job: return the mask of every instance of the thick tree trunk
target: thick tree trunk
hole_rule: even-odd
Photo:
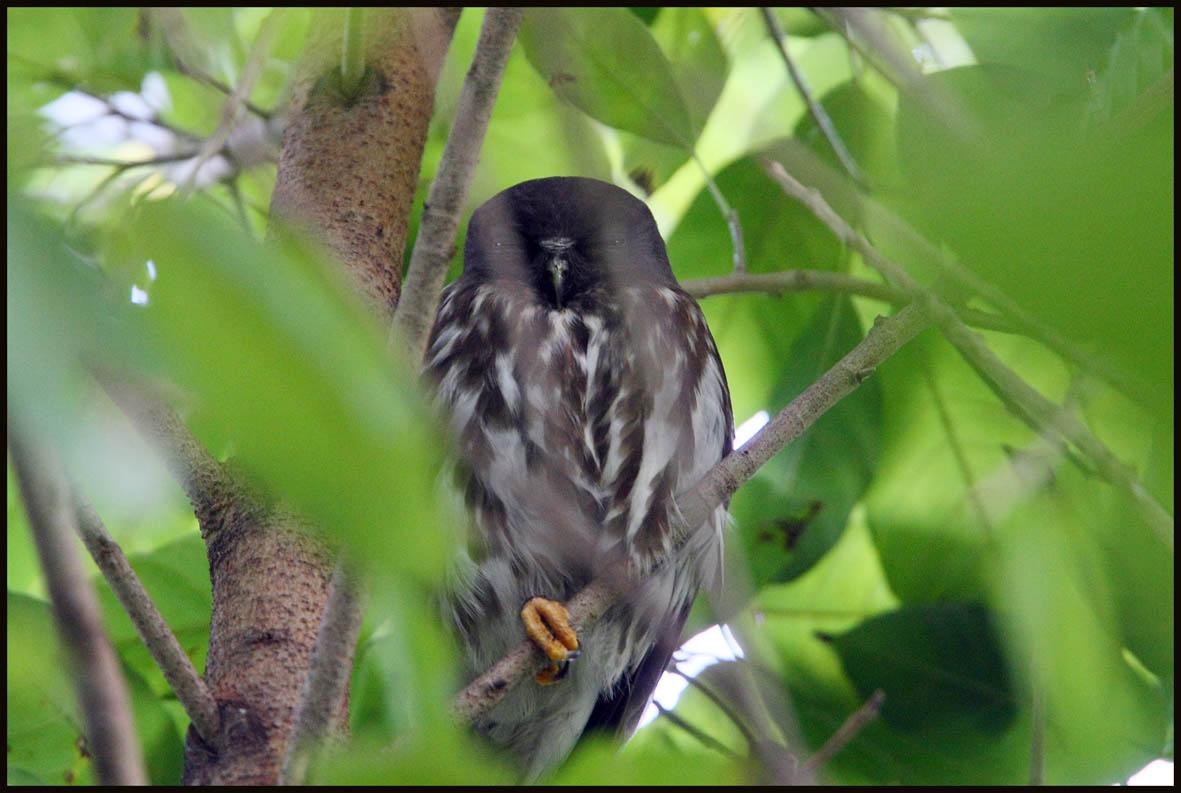
[[[434,85],[459,12],[455,10],[366,10],[366,72],[355,95],[347,97],[340,87],[340,26],[322,18],[314,25],[294,93],[272,201],[272,217],[305,232],[336,256],[383,321],[388,322],[399,295],[402,254],[422,154],[433,104]],[[209,558],[213,595],[210,647],[204,676],[219,705],[221,731],[213,740],[202,740],[191,728],[186,742],[184,780],[188,784],[276,784],[329,590],[333,560],[322,544],[290,518],[248,506],[236,499],[213,510],[202,523]],[[338,709],[342,723],[347,723],[347,691]]]

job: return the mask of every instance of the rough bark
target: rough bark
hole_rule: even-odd
[[[326,21],[315,23],[293,94],[292,110],[284,136],[276,186],[272,199],[272,217],[306,229],[341,260],[386,325],[399,298],[403,251],[422,152],[433,105],[434,86],[459,10],[366,9],[366,70],[355,95],[346,97],[339,78],[340,40]]]
[[[384,323],[388,323],[399,294],[402,254],[422,154],[433,104],[434,84],[459,11],[366,9],[366,69],[357,91],[347,97],[340,84],[340,27],[323,18],[315,25],[300,66],[272,200],[272,218],[311,237],[337,258]],[[209,742],[190,729],[185,745],[185,784],[276,784],[328,595],[333,567],[332,553],[295,519],[251,502],[242,491],[210,507],[201,521],[209,558],[213,598],[210,643],[205,678],[218,704],[222,730]],[[347,724],[348,690],[340,701],[339,718]]]

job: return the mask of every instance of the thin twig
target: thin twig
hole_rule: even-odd
[[[238,77],[237,83],[223,104],[221,121],[217,129],[204,142],[185,183],[180,189],[181,195],[188,195],[195,189],[197,176],[204,163],[224,148],[255,83],[260,75],[286,13],[285,8],[276,8],[264,19],[245,63]]]
[[[801,771],[810,775],[814,774],[846,746],[869,723],[879,716],[881,707],[885,699],[885,692],[879,689],[857,710],[849,716],[833,735],[825,742],[819,750],[802,764]]]
[[[752,750],[761,739],[736,710],[729,705],[713,688],[696,677],[682,676],[686,681],[688,685],[698,690],[718,708],[735,726],[743,736]]]
[[[187,22],[183,10],[171,7],[153,7],[150,16],[154,24],[158,24],[163,30],[178,71],[210,86],[228,97],[234,93],[232,88],[190,62],[189,56],[197,57],[197,48],[185,38]],[[265,121],[269,121],[272,114],[251,103],[244,96],[241,106]]]
[[[416,365],[422,360],[448,265],[455,251],[455,242],[461,215],[507,61],[523,15],[521,9],[491,7],[486,11],[471,66],[465,78],[452,128],[424,207],[410,263],[390,331],[391,344],[403,347]]]
[[[993,532],[990,517],[975,486],[977,481],[959,438],[959,437],[935,378],[925,360],[920,362],[919,367],[929,390],[948,444],[960,474],[964,481],[967,496],[981,521],[986,536],[991,536]]]
[[[729,205],[709,170],[696,153],[692,151],[692,157],[702,172],[706,185],[726,222],[732,239],[733,257],[733,273],[737,275],[745,274],[747,270],[744,236],[737,210]]]
[[[320,625],[310,664],[309,673],[302,691],[279,782],[283,785],[304,785],[310,754],[316,745],[331,732],[347,690],[352,669],[354,652],[364,613],[364,595],[354,572],[342,561],[337,564],[331,584],[331,590]]]
[[[911,302],[908,292],[889,284],[862,279],[843,273],[819,270],[800,269],[758,274],[750,273],[732,273],[722,276],[692,279],[680,283],[681,287],[695,298],[700,299],[717,295],[740,293],[763,293],[779,296],[789,292],[810,291],[822,291],[866,297],[901,306]],[[1022,333],[1024,326],[993,313],[964,307],[961,312],[966,323],[973,327],[1009,333]]]
[[[738,755],[732,750],[719,741],[683,719],[673,711],[666,708],[654,700],[653,703],[662,717],[666,718],[669,722],[691,735],[705,746],[711,748],[732,759],[738,759]]]
[[[1031,682],[1031,725],[1029,786],[1040,786],[1044,784],[1045,736],[1046,716],[1045,689],[1043,681],[1039,678],[1036,666],[1031,664],[1033,675]]]
[[[878,252],[863,235],[851,228],[825,201],[819,191],[803,186],[778,163],[768,160],[763,163],[768,172],[786,192],[802,202],[846,244],[858,251],[868,264],[924,304],[949,341],[1006,403],[1019,407],[1018,414],[1037,432],[1053,430],[1082,451],[1092,462],[1107,481],[1128,493],[1148,525],[1172,553],[1174,546],[1174,520],[1137,478],[1132,468],[1123,463],[1074,415],[1051,402],[997,358],[980,336],[966,327],[952,308],[933,294],[926,291],[901,267]]]
[[[693,488],[677,496],[674,513],[680,516],[671,528],[670,547],[678,550],[718,506],[744,483],[768,460],[795,439],[842,398],[857,388],[878,366],[929,324],[925,309],[913,302],[893,317],[877,319],[865,339],[783,409],[748,442],[714,466]],[[530,672],[541,666],[544,657],[533,642],[526,639],[456,696],[451,703],[457,717],[471,724],[487,713]],[[607,565],[605,572],[567,602],[571,625],[578,631],[599,618],[612,604],[629,579],[626,559]]]
[[[971,121],[957,96],[946,90],[940,84],[927,80],[909,52],[884,33],[883,25],[875,24],[870,18],[877,9],[855,8],[827,8],[811,7],[812,11],[827,22],[867,63],[949,129],[955,131],[964,140],[974,145],[986,143],[983,130]],[[858,40],[858,35],[869,43],[868,48]]]
[[[76,515],[66,473],[54,452],[34,437],[31,429],[8,414],[9,449],[39,556],[62,643],[71,666],[85,728],[84,734],[101,785],[148,784],[120,664],[103,629],[97,602],[75,545]]]
[[[78,521],[78,531],[87,549],[134,625],[141,639],[161,670],[170,687],[190,718],[199,735],[212,745],[217,736],[220,722],[216,701],[131,567],[121,549],[108,532],[93,508],[75,493],[74,497]]]
[[[807,291],[823,291],[867,297],[902,306],[910,301],[910,296],[900,288],[834,271],[799,269],[768,273],[731,273],[722,276],[694,279],[681,282],[681,287],[695,298],[699,299],[715,295],[747,292],[766,293],[778,296],[788,292]]]
[[[220,462],[211,456],[172,409],[161,400],[151,395],[146,385],[130,383],[126,376],[92,365],[89,369],[107,393],[138,429],[162,455],[166,465],[192,504],[204,538],[218,526],[218,517],[227,500],[238,490]]]
[[[797,67],[788,51],[784,32],[773,10],[767,7],[760,7],[767,28],[783,59],[790,77],[804,100],[810,112],[833,151],[848,174],[859,185],[866,186],[867,182],[864,174],[849,152],[822,104],[816,99],[803,75]]]
[[[192,159],[199,154],[195,151],[188,151],[179,153],[169,154],[136,161],[124,161],[105,158],[85,156],[62,155],[55,158],[54,165],[90,165],[114,167],[121,172],[128,169],[153,166],[174,163]]]

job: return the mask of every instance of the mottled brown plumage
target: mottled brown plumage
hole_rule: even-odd
[[[511,751],[531,778],[563,759],[586,728],[609,727],[626,734],[633,728],[674,648],[697,589],[720,574],[724,506],[666,564],[654,567],[653,560],[672,551],[669,534],[675,495],[690,487],[732,448],[733,420],[722,364],[700,308],[675,282],[659,232],[647,207],[622,189],[588,178],[552,178],[524,182],[493,197],[472,215],[465,247],[464,274],[444,291],[426,355],[427,374],[450,418],[461,452],[458,476],[475,525],[448,607],[468,652],[469,671],[477,674],[523,639],[519,607],[534,595],[564,602],[594,577],[612,549],[623,548],[644,574],[633,591],[579,637],[582,653],[562,682],[542,688],[529,681],[509,694],[478,727],[496,744]]]

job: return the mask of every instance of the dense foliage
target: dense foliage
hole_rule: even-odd
[[[955,295],[946,260],[997,288],[968,305],[1007,315],[1009,332],[981,330],[988,347],[1026,382],[1078,420],[1130,470],[1133,487],[1119,486],[1089,452],[1063,440],[961,357],[935,328],[923,333],[765,467],[733,499],[725,616],[751,663],[711,665],[667,717],[641,730],[617,758],[610,744],[587,744],[561,773],[560,782],[732,782],[752,779],[751,735],[809,757],[879,688],[887,695],[880,714],[817,772],[828,783],[1023,784],[1041,762],[1046,783],[1117,782],[1173,748],[1173,13],[1171,9],[963,9],[865,13],[860,26],[800,11],[775,11],[792,58],[861,172],[852,180],[805,103],[758,9],[594,9],[527,11],[481,153],[468,207],[523,179],[568,173],[632,184],[653,207],[681,282],[732,271],[735,239],[705,176],[737,214],[749,273],[810,269],[881,279],[766,173],[764,159],[779,161],[923,284]],[[460,686],[449,641],[425,593],[442,577],[452,536],[436,482],[442,444],[411,378],[386,364],[383,336],[307,253],[262,246],[286,94],[312,17],[306,10],[188,9],[166,23],[132,8],[8,9],[8,398],[69,450],[69,466],[200,670],[209,635],[209,568],[191,509],[154,454],[78,363],[96,356],[149,372],[210,451],[234,458],[372,561],[371,599],[352,683],[352,748],[317,768],[316,782],[461,783],[512,778],[446,718],[446,700]],[[737,422],[784,406],[860,340],[888,303],[829,290],[717,295],[701,299],[727,369]],[[11,467],[8,482],[8,782],[88,782],[94,779]],[[186,718],[110,591],[95,574],[107,627],[123,664],[152,781],[178,783]],[[482,13],[463,12],[441,76],[408,246],[445,142]],[[248,60],[263,65],[229,127],[218,83],[238,87]],[[700,630],[719,618],[703,598],[690,620]],[[737,679],[754,680],[766,706],[745,703]],[[266,20],[278,25],[267,51],[255,51]],[[1163,506],[1167,529],[1145,517],[1144,502]],[[721,743],[723,751],[683,727],[682,720]]]

